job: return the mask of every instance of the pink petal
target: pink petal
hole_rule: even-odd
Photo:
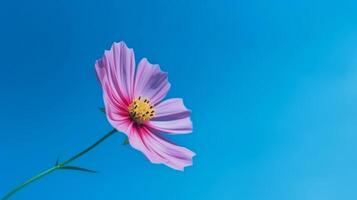
[[[134,98],[141,96],[150,100],[154,105],[165,97],[170,87],[167,77],[167,73],[163,72],[158,65],[150,64],[146,58],[143,58],[140,62],[138,66],[138,71],[137,71],[135,79]]]
[[[104,103],[106,106],[111,106],[113,110],[126,110],[128,106],[124,103],[115,90],[112,90],[107,80],[103,80],[103,86],[102,84],[103,92]]]
[[[192,123],[190,117],[190,111],[184,105],[182,99],[176,98],[172,98],[174,99],[169,99],[162,102],[155,106],[155,117],[151,120],[146,123],[146,127],[147,126],[159,132],[171,133],[178,134],[183,134],[192,132]]]
[[[157,131],[166,133],[179,134],[184,134],[191,133],[192,131],[192,122],[190,118],[188,117],[183,119],[164,121],[150,121],[146,123],[147,126]]]
[[[156,121],[165,121],[179,119],[185,118],[190,116],[191,111],[187,109],[184,105],[183,100],[180,98],[172,98],[170,99],[169,99],[159,103],[155,108],[155,115],[153,119],[151,120]]]
[[[106,79],[102,79],[103,96],[107,118],[111,125],[119,131],[126,133],[128,124],[129,123],[131,122],[128,111],[127,112],[127,107],[116,94],[118,94],[113,90],[112,90]]]
[[[109,122],[115,129],[119,131],[125,133],[123,134],[129,135],[128,132],[128,130],[131,124],[133,123],[128,114],[123,112],[124,111],[114,109],[113,110],[111,106],[106,105],[106,115]]]
[[[158,163],[164,164],[174,169],[179,170],[184,170],[184,166],[185,167],[192,165],[192,158],[196,154],[186,148],[178,146],[167,141],[159,135],[150,131],[144,127],[136,127],[133,125],[130,132],[129,139],[131,145],[136,149],[140,151],[153,163]]]
[[[103,95],[108,97],[107,100],[111,100],[115,101],[112,103],[123,104],[127,104],[124,100],[123,94],[121,94],[118,83],[116,79],[109,70],[110,68],[108,67],[107,60],[104,56],[103,59],[97,60],[95,64],[95,66],[97,74],[98,79],[100,80],[103,91]]]
[[[128,48],[124,42],[114,43],[109,51],[105,51],[104,55],[101,59],[97,60],[95,66],[98,78],[101,83],[103,91],[103,97],[106,110],[106,114],[109,122],[115,128],[119,131],[126,133],[128,128],[128,126],[131,122],[127,109],[132,100],[134,83],[135,69],[135,61],[134,54],[133,50]]]
[[[119,43],[114,43],[109,51],[105,51],[104,55],[101,60],[97,60],[96,65],[95,65],[98,78],[103,86],[105,82],[112,91],[112,94],[116,96],[116,98],[123,102],[125,104],[130,104],[133,97],[134,80],[135,72],[135,61],[133,49],[129,49],[123,41]]]

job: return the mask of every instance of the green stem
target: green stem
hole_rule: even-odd
[[[28,180],[19,185],[15,188],[6,194],[2,199],[3,200],[7,200],[13,195],[20,190],[28,185],[53,172],[64,167],[71,162],[79,158],[94,148],[112,135],[118,131],[115,129],[113,129],[96,142],[82,151],[65,161],[61,163],[60,163],[55,166],[43,171],[38,174],[34,176]]]

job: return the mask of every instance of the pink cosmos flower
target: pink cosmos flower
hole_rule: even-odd
[[[106,114],[111,125],[116,129],[124,133],[128,136],[131,146],[140,151],[153,163],[161,163],[178,170],[183,170],[184,167],[192,165],[192,158],[195,153],[183,147],[174,144],[166,140],[162,135],[165,134],[183,134],[192,132],[192,123],[190,119],[190,112],[184,105],[182,99],[178,98],[174,98],[162,101],[169,90],[170,84],[167,77],[167,73],[163,72],[158,65],[151,64],[145,57],[140,61],[136,71],[134,53],[133,49],[128,48],[124,42],[120,42],[113,44],[110,50],[105,52],[102,58],[96,61],[95,68],[102,87]]]

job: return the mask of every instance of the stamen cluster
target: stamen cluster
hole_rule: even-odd
[[[147,121],[154,117],[154,114],[155,112],[152,105],[151,105],[149,100],[147,99],[145,99],[140,96],[138,98],[134,99],[132,103],[130,104],[128,108],[131,119],[137,123],[138,124],[142,124]]]

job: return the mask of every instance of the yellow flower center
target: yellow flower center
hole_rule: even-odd
[[[138,124],[142,124],[147,121],[154,117],[154,114],[155,112],[152,105],[150,104],[149,100],[145,99],[144,99],[139,96],[138,98],[134,99],[132,103],[130,104],[128,108],[131,119],[137,123]]]

